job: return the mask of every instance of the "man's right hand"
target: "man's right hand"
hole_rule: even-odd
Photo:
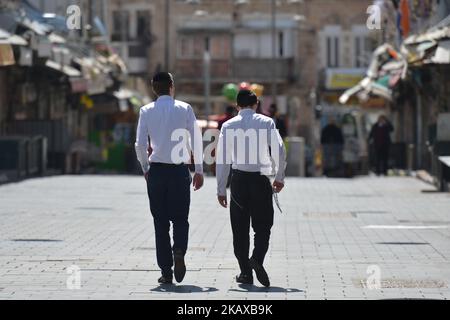
[[[221,206],[225,208],[227,208],[227,196],[220,196],[219,194],[218,199],[218,201]]]
[[[149,172],[148,170],[144,175],[145,180],[148,182]]]

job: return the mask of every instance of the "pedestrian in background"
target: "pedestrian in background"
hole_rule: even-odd
[[[327,125],[322,129],[321,136],[321,142],[323,153],[323,172],[325,176],[338,176],[338,172],[342,169],[343,165],[342,160],[342,155],[344,144],[344,139],[342,131],[337,125],[334,117],[331,117]]]
[[[287,128],[284,117],[280,116],[277,105],[273,103],[269,107],[269,114],[268,116],[274,120],[276,127],[279,131],[280,135],[284,142],[284,140],[287,136],[288,135]]]
[[[234,106],[230,105],[228,105],[225,110],[225,113],[223,114],[218,122],[218,130],[220,131],[224,123],[231,119],[235,116],[235,112],[236,110]],[[214,162],[215,163],[211,165],[211,169],[214,175],[216,174],[216,163]],[[217,145],[212,151],[211,155],[215,160],[216,158],[216,153]],[[228,180],[230,183],[231,177],[231,173],[230,171],[230,176]],[[227,183],[227,187],[229,187],[229,183]]]
[[[222,116],[218,122],[218,130],[221,130],[223,124],[235,116],[235,107],[231,105],[228,105],[225,110],[225,112]]]
[[[369,144],[373,144],[373,148],[375,157],[376,175],[387,175],[388,169],[389,156],[391,143],[391,136],[390,136],[394,129],[392,125],[389,121],[385,115],[380,115],[377,122],[373,125],[369,135]]]
[[[173,77],[170,73],[160,72],[153,77],[152,84],[153,91],[158,97],[156,101],[141,108],[136,137],[135,149],[146,180],[151,212],[154,219],[157,261],[162,274],[158,281],[162,284],[172,284],[173,272],[177,282],[181,282],[184,278],[186,271],[184,258],[188,245],[189,224],[188,219],[190,203],[190,185],[193,180],[194,191],[200,189],[203,185],[203,150],[201,132],[198,126],[192,107],[188,104],[174,99],[175,90]],[[181,160],[173,160],[172,155],[172,150],[181,143],[172,139],[172,134],[179,129],[189,131],[191,144],[187,145]],[[195,166],[195,174],[192,180],[188,167],[191,157],[191,150],[194,154]],[[173,226],[173,247],[171,247],[171,240],[169,232],[171,221]],[[148,153],[149,140],[151,146],[152,154]]]

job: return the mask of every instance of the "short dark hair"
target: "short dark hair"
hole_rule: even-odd
[[[225,113],[231,115],[234,113],[235,109],[235,107],[229,105],[229,106],[226,107]]]
[[[255,105],[258,101],[257,97],[255,93],[249,90],[240,90],[237,96],[237,105],[242,108],[250,107]]]
[[[173,75],[167,72],[157,72],[152,79],[152,88],[156,95],[160,96],[164,95],[168,95],[170,94],[170,90],[173,86],[174,84]]]

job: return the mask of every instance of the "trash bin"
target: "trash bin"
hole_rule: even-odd
[[[300,137],[290,137],[286,139],[289,149],[287,156],[287,161],[286,176],[302,177],[306,176],[305,175],[305,142],[304,138]]]
[[[47,140],[44,136],[39,135],[31,137],[30,138],[28,150],[27,165],[27,175],[42,175],[45,173],[47,166]]]
[[[38,146],[39,141],[34,137],[30,137],[27,150],[27,176],[32,176],[38,173],[39,169],[39,144]]]

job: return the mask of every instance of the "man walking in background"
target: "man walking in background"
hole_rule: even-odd
[[[344,147],[344,137],[341,129],[337,126],[335,118],[331,117],[328,124],[324,127],[321,133],[321,141],[323,152],[323,158],[324,162],[323,167],[323,172],[325,176],[331,177],[335,177],[341,175],[343,170],[343,162],[342,155]]]
[[[391,142],[391,138],[390,136],[394,129],[392,125],[388,120],[386,116],[382,115],[378,118],[378,121],[373,125],[369,137],[369,143],[373,143],[375,155],[376,175],[387,175],[388,171],[388,167],[389,157]]]
[[[288,136],[288,132],[285,118],[280,116],[277,105],[274,103],[270,105],[269,110],[269,117],[273,119],[283,141]]]
[[[154,220],[157,261],[162,273],[159,283],[164,284],[172,284],[173,272],[177,282],[181,282],[185,276],[186,270],[184,259],[188,245],[189,224],[188,219],[190,203],[190,184],[193,179],[194,190],[200,189],[203,185],[203,157],[201,132],[196,122],[196,118],[190,105],[174,99],[175,90],[173,77],[170,73],[160,72],[153,77],[152,84],[153,91],[158,97],[156,101],[141,108],[135,146],[138,159],[141,165],[146,180],[151,212]],[[180,160],[179,153],[173,154],[173,150],[179,147],[180,141],[172,138],[173,133],[181,130],[190,135],[190,146],[187,138],[180,142],[186,141]],[[192,180],[188,167],[191,157],[191,150],[194,154],[195,174]],[[171,247],[171,240],[169,232],[171,221],[173,225],[173,247]],[[148,154],[149,140],[151,147],[152,153]]]
[[[238,93],[237,102],[239,115],[226,122],[222,127],[218,144],[217,169],[218,199],[221,206],[227,208],[228,204],[226,188],[231,163],[232,166],[230,213],[233,237],[234,252],[239,264],[241,272],[236,278],[237,283],[248,284],[253,284],[252,268],[255,271],[258,281],[266,287],[270,287],[270,280],[263,266],[264,260],[269,247],[270,232],[273,225],[274,212],[272,196],[274,192],[278,193],[283,189],[286,164],[286,154],[283,142],[274,122],[271,118],[256,113],[258,99],[255,94],[248,90],[243,90]],[[250,239],[249,234],[250,222],[255,233],[253,254],[249,260]],[[275,180],[272,186],[267,176],[272,174],[272,158],[277,169]]]

